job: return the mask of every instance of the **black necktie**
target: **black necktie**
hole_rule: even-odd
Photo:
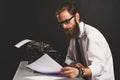
[[[79,39],[77,38],[75,39],[76,51],[78,53],[76,53],[78,61],[79,62],[85,67],[87,67],[87,65],[84,54],[82,44],[81,40],[82,42],[81,38]],[[83,77],[84,80],[89,80],[89,78],[87,77]],[[79,41],[80,40],[80,43]]]
[[[76,50],[77,54],[76,52],[78,58],[78,62],[80,62],[83,66],[87,67],[87,66],[85,58],[83,49],[81,41],[81,39],[76,38],[75,40]],[[79,40],[80,40],[80,41],[79,42]]]

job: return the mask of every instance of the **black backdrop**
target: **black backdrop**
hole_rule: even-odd
[[[28,56],[29,56],[26,52],[25,47],[24,47],[20,49],[15,48],[14,45],[18,42],[24,39],[29,39],[41,41],[44,41],[51,44],[51,45],[56,47],[61,54],[60,59],[61,57],[64,62],[64,57],[65,57],[68,44],[68,41],[61,27],[59,27],[56,19],[54,14],[57,7],[60,2],[65,1],[63,0],[15,0],[0,0],[0,37],[1,35],[0,42],[0,73],[4,80],[12,80],[20,61],[24,60],[28,60]],[[119,66],[120,68],[119,59],[120,61],[119,54],[120,52],[119,47],[120,43],[119,40],[120,40],[119,36],[120,32],[119,33],[120,21],[120,15],[119,17],[120,11],[119,0],[76,0],[81,10],[81,14],[83,17],[83,21],[99,29],[103,34],[106,38],[110,46],[112,53],[114,61],[115,74],[116,80],[120,80],[119,73],[120,71]]]

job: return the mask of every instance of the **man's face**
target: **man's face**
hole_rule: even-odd
[[[66,34],[67,34],[68,37],[73,38],[78,36],[79,34],[79,27],[77,26],[79,26],[75,18],[75,15],[72,15],[66,10],[62,12],[57,16],[58,21],[64,29]]]

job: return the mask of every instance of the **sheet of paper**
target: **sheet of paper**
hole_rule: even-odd
[[[26,66],[29,68],[35,71],[43,73],[59,73],[61,68],[63,67],[59,64],[48,55],[46,54],[44,54],[44,55],[32,63]]]

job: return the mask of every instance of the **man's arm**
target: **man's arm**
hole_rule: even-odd
[[[90,77],[92,74],[91,70],[89,68],[85,68],[82,64],[78,63],[76,64],[73,66],[74,65],[65,67],[64,66],[61,70],[61,74],[62,74],[68,77],[73,78],[77,77],[78,76],[86,76]]]

